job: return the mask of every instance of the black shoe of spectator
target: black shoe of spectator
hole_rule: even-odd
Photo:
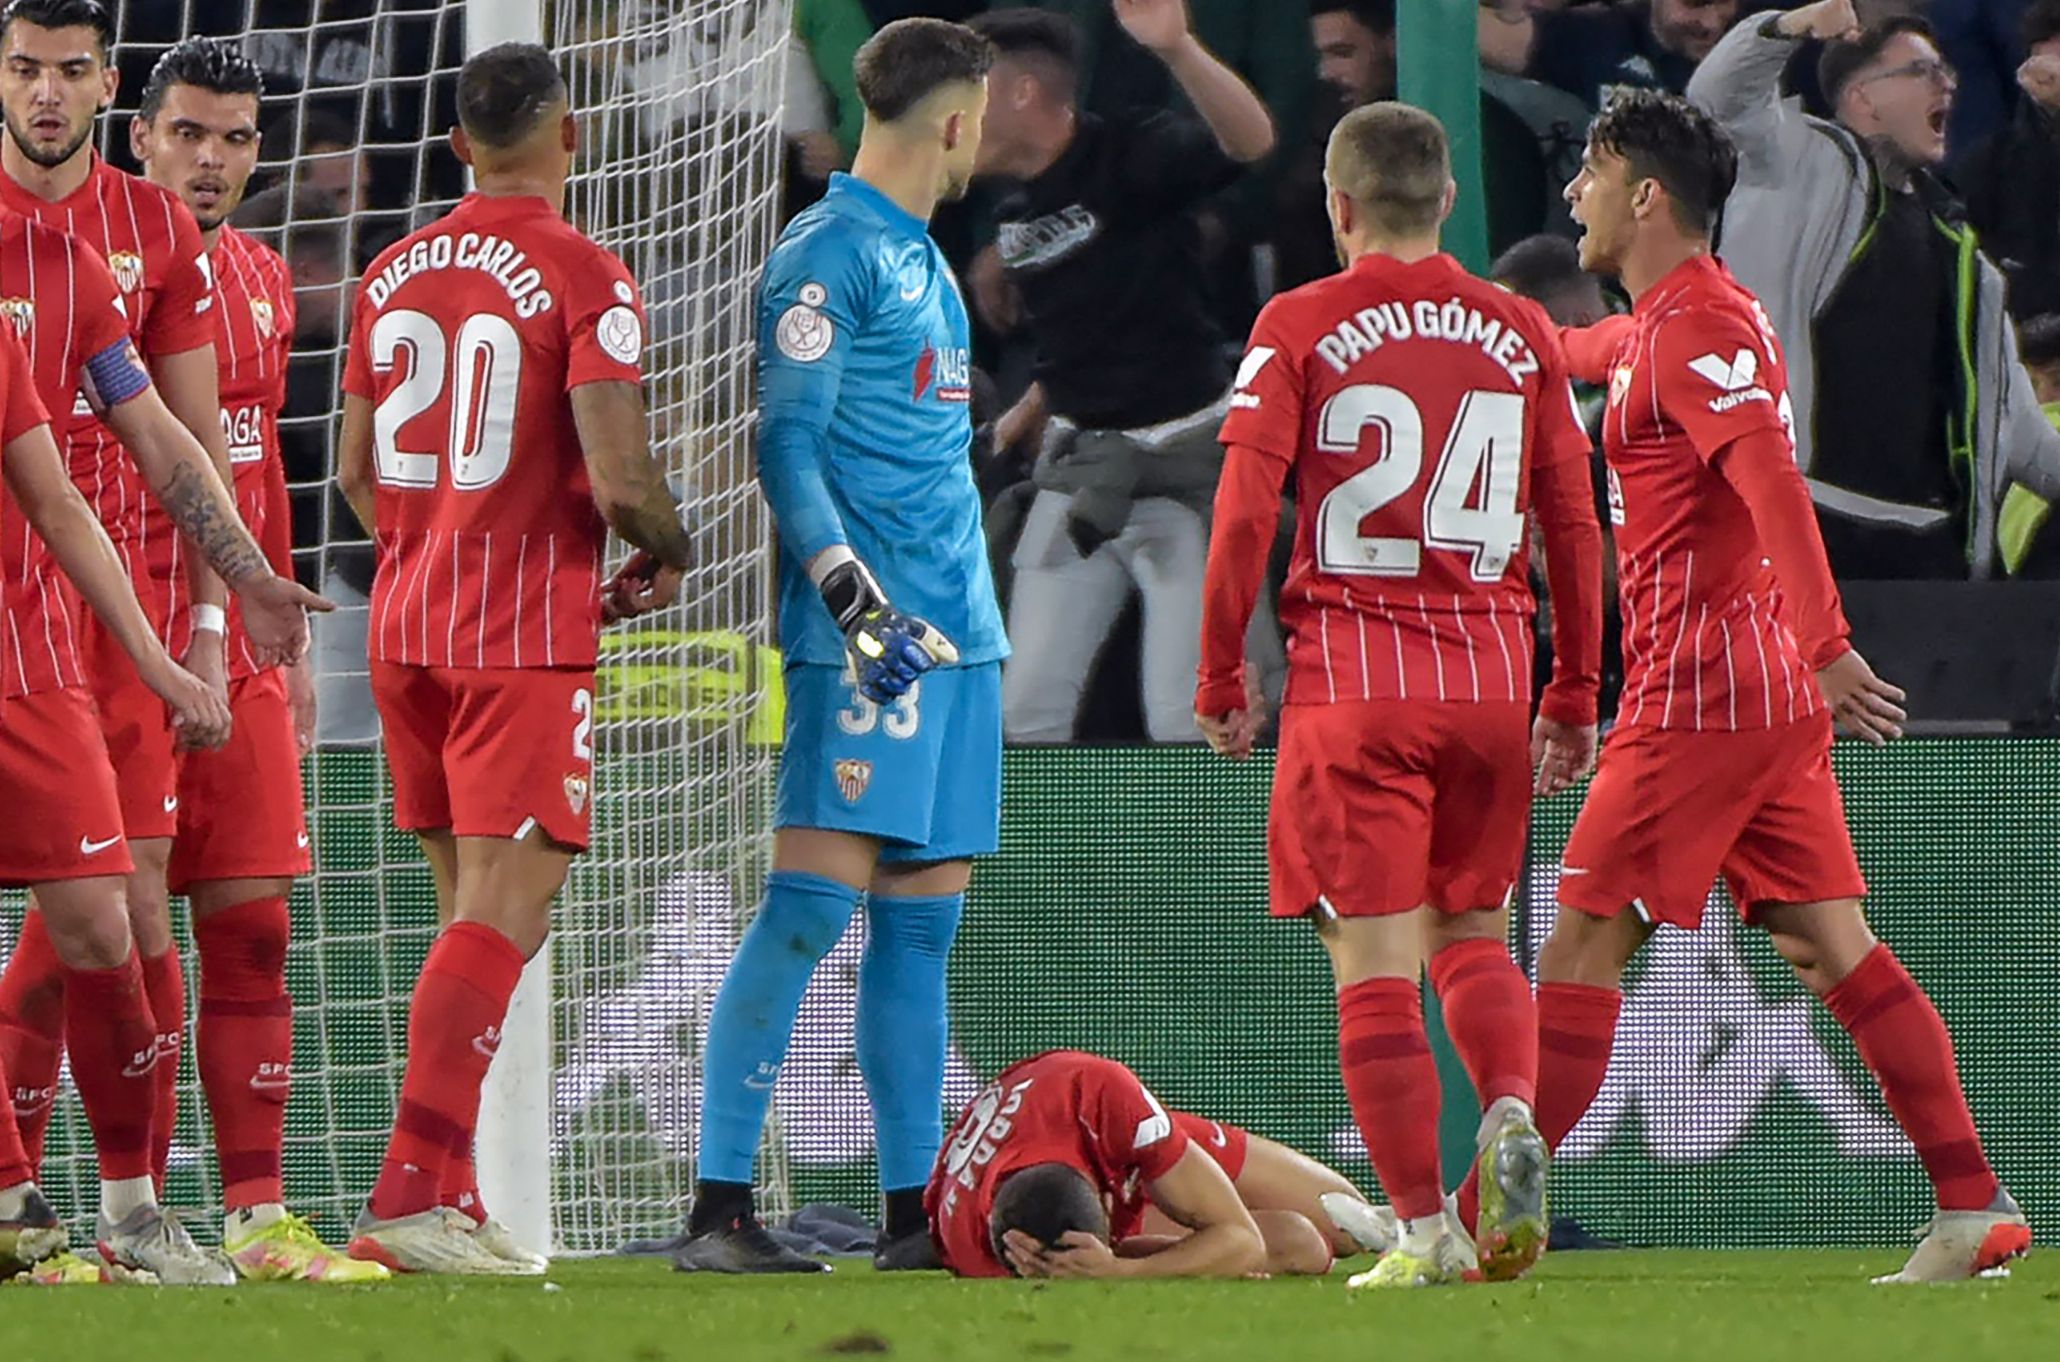
[[[791,1251],[775,1241],[754,1216],[744,1215],[723,1226],[690,1236],[672,1255],[674,1269],[683,1272],[708,1272],[732,1274],[793,1274],[830,1272],[829,1265]]]
[[[873,1255],[873,1267],[876,1272],[939,1270],[943,1267],[927,1228],[889,1239],[883,1235],[877,1242]]]

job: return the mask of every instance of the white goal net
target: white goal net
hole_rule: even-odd
[[[713,994],[762,879],[780,687],[770,636],[768,530],[750,475],[752,287],[778,223],[786,0],[116,0],[122,90],[100,145],[125,166],[129,112],[154,59],[180,37],[199,32],[238,40],[266,71],[263,156],[243,221],[288,256],[301,315],[284,432],[301,573],[343,607],[318,628],[322,742],[307,770],[317,869],[295,892],[289,982],[296,1004],[295,1082],[285,1151],[288,1198],[330,1235],[342,1233],[372,1184],[400,1081],[409,993],[436,927],[431,883],[411,838],[395,833],[366,681],[364,641],[370,546],[329,484],[343,329],[353,279],[382,246],[443,211],[465,191],[464,173],[447,148],[456,70],[469,49],[510,36],[540,37],[560,56],[585,138],[568,215],[625,260],[646,291],[653,336],[645,358],[653,437],[690,509],[698,555],[678,609],[605,638],[597,690],[594,842],[562,898],[550,948],[548,1018],[525,1047],[512,1024],[492,1085],[524,1106],[481,1165],[489,1186],[518,1177],[528,1200],[551,1209],[558,1249],[598,1252],[676,1227],[692,1172],[699,1048]],[[83,1215],[96,1199],[90,1142],[67,1077],[52,1126],[42,1180],[65,1211]],[[217,1170],[188,1045],[169,1202],[218,1206]],[[769,1210],[789,1202],[777,1136],[761,1166]],[[0,946],[14,939],[23,905],[17,892],[0,899]],[[199,980],[182,911],[176,910],[191,994]]]

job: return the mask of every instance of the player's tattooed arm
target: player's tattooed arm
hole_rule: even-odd
[[[181,461],[155,490],[168,516],[222,578],[237,585],[273,573],[269,563],[230,503],[220,482],[209,471]]]
[[[233,481],[226,436],[220,418],[217,354],[211,343],[176,353],[153,357],[150,365],[155,385],[169,411],[194,439],[226,491]],[[226,591],[211,557],[203,553],[188,562],[190,596],[195,605],[220,607],[226,603]]]
[[[610,526],[626,541],[650,555],[662,567],[678,571],[689,565],[691,543],[659,463],[650,455],[644,399],[640,386],[628,382],[605,381],[582,384],[571,391],[571,406],[597,509]]]

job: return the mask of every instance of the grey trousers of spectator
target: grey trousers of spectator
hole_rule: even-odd
[[[1152,742],[1200,741],[1193,715],[1208,531],[1202,515],[1191,506],[1167,497],[1137,499],[1121,533],[1083,558],[1065,529],[1071,494],[1044,489],[1033,502],[1012,560],[1016,571],[1008,615],[1012,655],[1002,674],[1005,739],[1025,743],[1064,743],[1073,738],[1084,691],[1095,659],[1135,588],[1142,603],[1140,676],[1147,735]],[[1280,649],[1270,610],[1262,600],[1248,636],[1248,652],[1263,677],[1278,669]]]

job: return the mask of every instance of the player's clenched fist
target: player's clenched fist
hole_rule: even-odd
[[[216,749],[226,744],[231,730],[231,715],[225,698],[206,682],[167,657],[143,670],[143,679],[150,690],[166,703],[172,714],[172,723],[182,746],[197,749]]]

